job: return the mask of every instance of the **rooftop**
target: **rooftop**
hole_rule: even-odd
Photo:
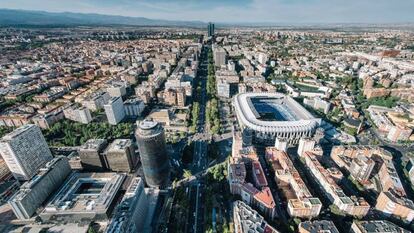
[[[117,173],[82,173],[74,172],[65,182],[49,202],[42,213],[43,214],[61,214],[102,213],[106,213],[122,184],[125,178],[125,174]]]
[[[322,220],[320,221],[312,221],[301,222],[299,226],[299,228],[305,229],[307,232],[312,233],[322,233],[320,232],[327,233],[339,233],[338,229],[336,227],[332,221]]]

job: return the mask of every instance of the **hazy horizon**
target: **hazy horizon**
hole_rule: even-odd
[[[0,8],[22,10],[57,12],[92,13],[123,16],[142,17],[167,20],[215,22],[228,23],[253,23],[311,24],[360,23],[364,24],[399,23],[414,23],[414,15],[412,11],[414,7],[414,0],[399,0],[395,1],[383,0],[350,0],[346,1],[334,0],[213,0],[160,0],[155,2],[148,0],[74,0],[67,2],[48,0],[15,0],[8,2],[0,2]]]

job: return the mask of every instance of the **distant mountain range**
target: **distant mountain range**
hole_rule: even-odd
[[[206,25],[206,23],[199,21],[176,21],[152,19],[141,17],[130,17],[110,15],[64,12],[60,13],[56,13],[41,11],[13,10],[15,9],[0,9],[0,26],[9,26],[24,25],[43,26],[64,25],[68,26],[87,25],[103,25],[101,26],[110,25],[141,26],[187,26],[200,27]]]
[[[168,20],[152,19],[141,17],[131,17],[112,15],[107,15],[91,13],[82,13],[64,12],[58,13],[42,11],[36,11],[9,9],[0,9],[0,26],[32,26],[36,27],[71,26],[161,26],[196,27],[206,27],[207,23],[200,21],[188,21]],[[305,23],[296,23],[280,22],[276,23],[268,22],[216,22],[216,26],[221,27],[243,26],[248,27],[281,27],[304,28],[365,28],[369,27],[378,28],[404,28],[414,30],[414,24],[410,22],[404,23],[375,24],[363,23]]]

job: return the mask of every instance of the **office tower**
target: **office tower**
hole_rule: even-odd
[[[168,184],[169,180],[170,170],[169,158],[166,149],[164,131],[163,127],[159,123],[151,121],[143,121],[140,122],[136,131],[136,137],[139,150],[140,156],[141,161],[146,182],[149,186],[154,187],[162,187]]]
[[[107,145],[107,141],[104,139],[90,139],[83,145],[79,148],[79,152],[78,152],[80,157],[82,166],[85,170],[90,171],[102,171],[106,169],[107,167],[105,159],[103,153]]]
[[[108,103],[104,105],[105,112],[108,120],[109,124],[114,125],[116,125],[124,119],[125,115],[125,111],[123,102],[121,97],[112,97],[108,102]]]
[[[8,167],[16,179],[23,181],[31,179],[38,171],[42,167],[49,161],[53,159],[52,154],[48,147],[47,143],[38,126],[29,124],[23,126],[4,136],[0,141],[0,153],[4,159]]]
[[[299,141],[298,151],[297,152],[300,157],[303,157],[305,153],[306,152],[313,151],[315,147],[315,141],[313,139],[307,138],[301,138]]]
[[[213,45],[213,55],[216,68],[217,67],[225,66],[227,63],[227,53],[225,49],[221,47]]]
[[[207,27],[208,31],[208,37],[213,37],[214,35],[215,25],[213,23],[209,22],[208,25],[208,29]]]
[[[22,220],[31,218],[36,211],[39,206],[49,197],[51,193],[58,189],[71,172],[71,169],[67,158],[63,156],[60,156],[55,158],[51,161],[47,163],[45,167],[41,168],[39,173],[32,179],[23,184],[20,189],[9,201],[10,206],[18,219]]]
[[[122,172],[132,172],[135,167],[138,161],[138,155],[135,154],[135,149],[131,139],[116,139],[109,145],[107,149],[105,154],[108,167],[111,171]]]
[[[144,184],[143,180],[139,177],[135,177],[131,182],[122,200],[119,205],[117,205],[116,211],[105,233],[117,233],[138,232],[142,232],[145,225],[145,221],[147,217],[147,214],[149,206],[149,199],[144,189]]]

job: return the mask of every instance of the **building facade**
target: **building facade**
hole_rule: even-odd
[[[136,138],[140,155],[140,159],[142,164],[145,180],[148,186],[153,187],[163,187],[169,183],[170,171],[170,163],[166,148],[164,130],[162,126],[159,123],[151,121],[144,121],[140,122],[136,131]]]
[[[108,123],[112,125],[116,125],[122,121],[125,117],[125,111],[123,102],[121,97],[112,97],[108,102],[108,103],[104,105],[105,112],[108,120]]]
[[[0,153],[14,177],[18,180],[28,180],[37,174],[38,170],[42,167],[49,161],[54,159],[45,139],[42,134],[40,129],[38,126],[29,124],[23,126],[4,136],[0,141]]]

